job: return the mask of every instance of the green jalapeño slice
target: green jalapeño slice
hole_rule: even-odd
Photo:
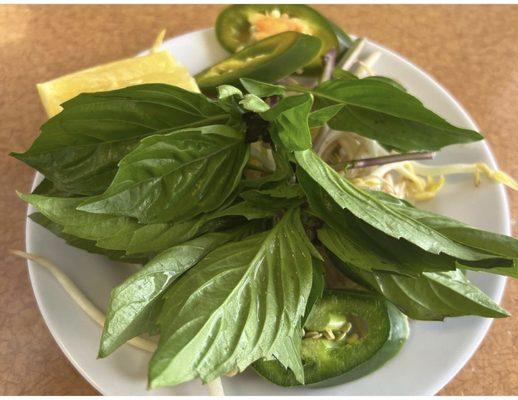
[[[236,52],[258,41],[279,33],[289,31],[297,32],[318,37],[323,42],[320,50],[305,68],[305,72],[313,73],[319,70],[322,64],[322,57],[329,49],[334,48],[341,51],[344,46],[349,46],[351,42],[350,38],[339,28],[314,9],[305,5],[297,5],[281,4],[277,5],[267,4],[230,5],[219,14],[216,23],[216,35],[221,45],[230,52]]]
[[[247,47],[224,60],[206,69],[195,76],[198,86],[203,90],[211,90],[220,85],[225,84],[239,85],[239,78],[250,78],[270,82],[274,82],[293,73],[311,61],[321,48],[321,41],[316,37],[294,32],[285,32],[267,38]]]
[[[304,326],[301,350],[301,357],[304,370],[305,384],[313,384],[323,381],[330,385],[357,379],[379,368],[392,357],[396,355],[407,338],[409,332],[407,318],[397,308],[380,297],[369,293],[346,291],[327,291],[323,298],[318,301],[311,312]],[[274,383],[283,386],[293,386],[300,385],[290,370],[286,369],[276,360],[265,361],[259,360],[253,366],[259,374]]]

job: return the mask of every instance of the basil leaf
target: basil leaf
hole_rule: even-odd
[[[301,326],[303,326],[317,301],[322,298],[323,292],[325,287],[324,272],[324,266],[322,261],[316,258],[313,258],[313,274],[311,290],[307,301],[306,308],[304,315],[301,322]]]
[[[55,198],[36,195],[18,194],[22,199],[31,204],[53,222],[62,226],[64,233],[95,242],[95,246],[107,249],[124,251],[128,254],[155,253],[204,233],[224,226],[224,220],[212,220],[207,214],[194,219],[173,224],[169,223],[161,223],[144,225],[131,218],[89,213],[75,209],[85,198]]]
[[[363,136],[377,141],[381,144],[403,152],[414,150],[437,150],[448,145],[459,143],[467,143],[484,139],[481,135],[475,131],[455,127],[425,107],[419,100],[384,80],[376,79],[349,79],[335,79],[325,82],[310,92],[317,98],[317,107],[321,107],[339,104],[344,107],[328,123],[332,129],[347,131],[351,131]]]
[[[32,192],[32,194],[36,194],[41,195],[55,197],[74,197],[77,195],[58,189],[54,183],[46,178],[45,177]]]
[[[312,147],[312,143],[311,134],[309,129],[308,118],[313,102],[312,96],[306,94],[293,96],[282,99],[276,106],[261,114],[264,119],[272,122],[272,127],[270,133],[275,141],[280,142],[287,150],[291,151],[304,150]]]
[[[218,218],[229,216],[242,216],[249,220],[268,218],[275,216],[279,211],[279,209],[273,209],[261,206],[245,200],[244,201],[240,201],[226,208],[216,212],[214,215],[217,219]]]
[[[121,160],[117,173],[111,185],[103,194],[84,201],[77,209],[92,213],[117,215],[134,217],[143,223],[153,223],[184,220],[215,209],[222,205],[238,185],[243,170],[248,158],[249,150],[241,133],[227,126],[217,125],[188,130],[177,131],[166,135],[156,135],[143,139],[137,148]]]
[[[440,232],[459,243],[463,244],[494,255],[512,259],[518,259],[518,242],[515,238],[478,229],[477,229],[448,217],[418,209],[410,206],[396,206],[397,209],[405,213],[410,217],[415,219],[427,225]]]
[[[333,72],[332,77],[333,79],[350,80],[358,80],[359,78],[351,72],[347,70],[344,70],[340,68],[336,68]]]
[[[278,151],[273,152],[273,157],[275,161],[276,167],[274,172],[260,178],[254,179],[246,180],[242,182],[244,188],[261,188],[267,186],[273,185],[281,181],[287,180],[293,175],[293,171],[289,163],[287,155],[282,154],[282,151],[276,150]]]
[[[364,78],[365,81],[377,81],[385,83],[390,85],[402,91],[407,92],[406,88],[400,83],[397,81],[391,78],[383,76],[372,76]]]
[[[300,185],[294,184],[290,184],[283,182],[269,189],[254,189],[241,192],[239,195],[242,198],[259,204],[262,203],[267,206],[272,205],[270,201],[279,201],[279,199],[304,199],[305,194]]]
[[[349,210],[353,215],[375,228],[396,239],[403,238],[428,252],[436,254],[443,253],[464,260],[479,260],[492,258],[492,256],[455,242],[429,226],[406,215],[391,203],[380,201],[369,191],[362,190],[343,178],[310,149],[302,152],[295,152],[295,158],[299,166],[316,182],[326,191],[341,208]]]
[[[224,100],[231,97],[236,97],[240,99],[243,98],[243,94],[241,90],[233,86],[229,85],[221,85],[217,87],[218,97],[219,100]]]
[[[250,111],[254,112],[259,113],[265,112],[270,109],[270,106],[266,103],[259,97],[255,95],[251,94],[246,94],[243,98],[239,103],[244,109]]]
[[[299,333],[302,328],[299,323],[299,325],[295,332],[285,338],[281,338],[274,348],[272,353],[275,358],[286,368],[292,371],[296,380],[302,384],[304,384],[304,369],[301,357],[301,345],[302,339]]]
[[[241,192],[239,196],[243,199],[228,207],[217,211],[211,215],[215,218],[219,218],[227,216],[242,216],[249,220],[275,217],[282,210],[298,206],[304,202],[304,193],[298,185],[289,185],[285,183],[281,183],[271,189],[265,189],[261,190],[255,189]]]
[[[250,190],[243,192],[238,195],[244,200],[236,203],[226,208],[224,208],[212,214],[214,218],[219,218],[227,216],[242,216],[249,220],[275,217],[282,210],[298,206],[304,202],[304,194],[298,185],[289,185],[281,184],[272,189],[258,190]]]
[[[159,346],[151,360],[149,374],[151,387],[174,385],[199,377],[206,382],[237,368],[241,372],[255,360],[265,357],[269,358],[275,353],[279,353],[279,344],[298,332],[311,288],[312,276],[311,249],[306,245],[307,241],[298,210],[289,210],[272,230],[252,236],[241,241],[227,244],[213,251],[175,283],[168,290],[159,320],[161,335]]]
[[[410,318],[421,320],[442,320],[446,317],[451,317],[471,315],[494,318],[506,317],[510,315],[478,288],[469,282],[469,281],[460,270],[441,272],[426,272],[417,278],[401,276],[382,271],[372,272],[365,271],[342,263],[337,259],[333,258],[337,266],[354,280],[359,281],[378,292],[395,305]]]
[[[285,89],[283,86],[264,82],[259,81],[249,78],[241,78],[240,81],[244,88],[251,94],[253,94],[259,97],[267,97],[276,95],[285,96]]]
[[[118,161],[136,146],[141,138],[154,134],[192,126],[206,125],[225,121],[229,118],[227,113],[203,95],[187,91],[178,87],[162,84],[144,84],[107,92],[82,94],[64,103],[62,112],[52,118],[41,127],[40,135],[25,153],[10,154],[41,172],[61,190],[78,194],[87,195],[102,193],[108,186],[115,174]]]
[[[486,272],[518,277],[518,241],[514,238],[507,236],[477,229],[448,217],[415,208],[411,204],[384,193],[378,192],[370,192],[380,200],[389,204],[400,212],[426,225],[452,240],[467,247],[488,254],[487,259],[483,259],[478,261],[470,261],[460,260],[458,266],[461,268],[472,269]]]
[[[325,124],[332,118],[341,110],[343,106],[339,104],[333,105],[321,108],[317,110],[310,113],[308,119],[308,123],[310,128],[314,128],[323,126]]]
[[[243,93],[237,88],[233,86],[229,85],[222,85],[217,88],[218,94],[218,98],[217,105],[227,112],[228,112],[229,116],[226,125],[231,126],[235,128],[240,130],[244,124],[242,119],[242,115],[244,111],[239,103],[243,97]]]
[[[368,231],[337,230],[327,226],[318,230],[318,238],[326,247],[343,261],[358,268],[370,271],[385,271],[407,276],[417,276],[423,272],[455,270],[456,266],[455,259],[442,255],[435,255],[422,250],[403,240],[392,239],[372,229],[371,233],[375,235],[369,242]]]
[[[253,225],[245,225],[236,229],[223,232],[207,233],[197,238],[172,247],[153,258],[139,271],[131,276],[121,284],[112,290],[105,323],[101,339],[99,357],[105,357],[129,340],[149,330],[150,326],[155,325],[155,318],[161,305],[161,296],[170,285],[174,281],[183,273],[196,264],[206,255],[214,249],[229,241],[235,240],[253,231]]]
[[[124,251],[110,250],[101,248],[96,245],[95,241],[84,239],[65,233],[62,226],[53,222],[42,214],[37,212],[30,215],[29,218],[51,232],[55,235],[65,240],[68,245],[93,253],[103,255],[113,260],[124,262],[143,264],[148,261],[149,257],[145,255],[134,255],[128,256]]]
[[[457,262],[457,268],[464,270],[470,270],[489,273],[499,275],[510,276],[508,277],[518,278],[518,262],[515,258],[511,265],[502,263],[504,265],[498,266],[498,263],[494,263],[489,265],[484,262],[473,262],[469,263],[465,261],[461,261]]]
[[[388,84],[402,91],[406,92],[406,88],[397,81],[391,78],[383,76],[371,76],[361,79],[366,82],[376,81]],[[351,72],[339,69],[338,69],[333,72],[333,78],[337,79],[348,80],[359,80],[359,78]]]
[[[454,270],[456,266],[455,259],[444,255],[436,255],[425,251],[403,239],[395,239],[390,237],[366,224],[346,210],[341,209],[326,192],[307,175],[303,170],[298,170],[297,174],[299,182],[306,192],[311,212],[327,224],[317,231],[319,240],[332,252],[344,262],[366,270],[382,270],[409,276],[415,276],[424,271],[437,271]]]

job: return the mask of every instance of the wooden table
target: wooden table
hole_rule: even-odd
[[[24,249],[25,204],[17,199],[14,189],[27,191],[33,178],[34,171],[6,155],[9,151],[26,149],[36,136],[40,125],[46,119],[35,89],[35,84],[79,69],[130,56],[149,46],[160,28],[167,27],[169,37],[212,25],[221,7],[204,5],[154,6],[91,6],[4,6],[0,7],[0,181],[1,185],[0,204],[2,227],[0,234],[0,249],[3,261],[0,266],[0,395],[92,395],[97,393],[70,364],[50,335],[36,305],[26,271],[25,262],[7,253],[10,248]],[[397,51],[430,73],[456,96],[479,124],[496,156],[502,169],[518,178],[518,161],[515,148],[518,133],[518,6],[489,6],[423,5],[411,6],[389,5],[322,5],[317,8],[352,33],[369,38]],[[451,395],[518,395],[518,370],[515,365],[518,354],[518,281],[508,283],[503,304],[515,317],[496,321],[477,353],[463,369],[440,393]],[[517,215],[518,203],[516,194],[512,194],[513,216]]]

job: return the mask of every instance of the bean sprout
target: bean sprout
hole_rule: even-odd
[[[476,187],[480,184],[480,176],[484,175],[492,180],[503,184],[518,191],[518,183],[511,177],[500,171],[494,170],[484,163],[466,164],[456,164],[437,166],[423,164],[416,161],[405,161],[387,164],[375,167],[370,166],[365,168],[345,170],[338,168],[339,174],[350,179],[359,186],[375,190],[382,190],[401,198],[417,201],[424,201],[433,198],[446,182],[445,176],[456,174],[473,174]],[[313,149],[329,164],[339,166],[344,166],[352,160],[359,160],[399,154],[388,151],[375,141],[350,132],[345,132],[330,130],[325,130],[315,139]],[[373,67],[382,55],[378,52],[373,52],[363,59],[358,59],[365,41],[355,41],[353,47],[338,64],[341,68],[349,70],[360,78],[376,74]]]
[[[25,259],[30,260],[49,271],[63,288],[85,313],[100,326],[104,326],[105,318],[105,314],[94,305],[68,276],[62,272],[58,266],[49,260],[43,257],[18,250],[11,250],[12,254]],[[157,342],[147,339],[139,337],[135,337],[126,343],[145,351],[153,353],[157,347]],[[224,396],[223,386],[220,378],[216,378],[215,380],[207,382],[207,388],[210,396]]]

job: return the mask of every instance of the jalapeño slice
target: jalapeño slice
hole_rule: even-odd
[[[344,32],[311,7],[304,5],[280,4],[243,4],[230,6],[223,10],[219,15],[216,22],[216,35],[221,45],[230,52],[236,52],[258,41],[275,34],[286,31],[293,31],[318,37],[322,42],[322,46],[319,52],[305,68],[305,72],[314,73],[319,70],[322,64],[322,56],[331,48],[340,49],[344,46],[350,46],[351,40]]]
[[[320,51],[321,41],[315,37],[294,32],[285,32],[267,38],[247,47],[224,60],[206,69],[195,76],[198,86],[203,90],[210,90],[222,84],[228,84],[239,85],[239,78],[250,78],[270,82],[274,82],[291,74],[305,65]]]
[[[409,333],[407,318],[394,306],[379,296],[368,293],[348,291],[327,291],[323,298],[315,305],[305,324],[305,336],[302,340],[301,357],[304,368],[305,384],[314,384],[325,380],[326,385],[338,384],[357,379],[372,372],[380,367],[391,358],[396,355],[407,338]],[[276,360],[265,361],[261,360],[253,364],[256,371],[271,382],[283,386],[294,386],[299,385],[291,371],[286,369]]]

